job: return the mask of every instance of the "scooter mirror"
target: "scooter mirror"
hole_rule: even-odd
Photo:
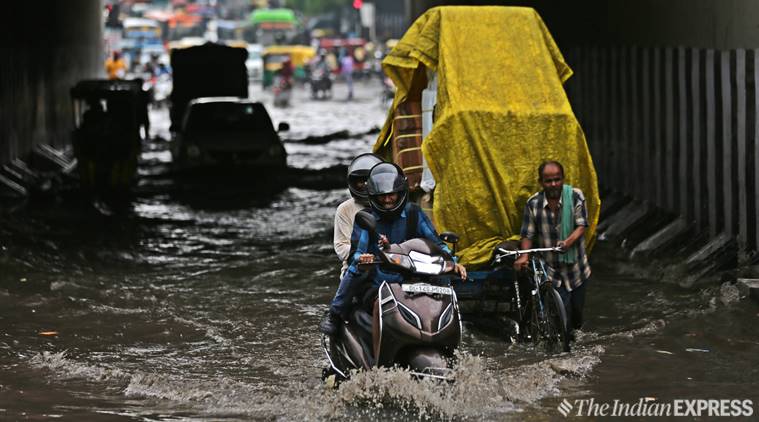
[[[355,219],[356,223],[362,228],[374,234],[376,233],[376,220],[374,216],[370,213],[366,211],[362,210],[357,212]]]
[[[440,237],[443,241],[454,244],[458,242],[459,238],[457,235],[451,232],[444,232],[440,234]]]

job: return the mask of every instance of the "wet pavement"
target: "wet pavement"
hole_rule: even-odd
[[[0,420],[61,418],[67,420],[340,420],[413,419],[530,420],[563,419],[556,407],[564,400],[633,401],[646,397],[661,400],[709,398],[750,399],[759,404],[756,382],[759,377],[759,310],[754,303],[729,301],[730,294],[716,284],[689,291],[648,279],[640,268],[622,262],[609,245],[600,244],[592,257],[595,272],[588,291],[587,324],[571,354],[548,357],[526,344],[509,344],[466,323],[455,384],[413,381],[402,371],[388,370],[363,373],[334,391],[323,387],[320,378],[325,362],[316,326],[337,285],[338,263],[331,246],[333,210],[348,195],[345,189],[320,190],[291,187],[264,197],[237,193],[225,197],[202,191],[180,197],[167,174],[170,162],[167,111],[152,111],[154,141],[146,146],[142,159],[138,195],[129,211],[113,215],[67,202],[28,206],[0,214],[0,285],[13,285],[12,290],[0,289]],[[251,96],[265,101],[275,124],[287,120],[292,130],[284,135],[290,167],[317,170],[347,164],[354,155],[370,150],[386,112],[379,100],[380,82],[357,83],[355,101],[345,101],[345,86],[337,85],[334,100],[312,101],[305,89],[297,89],[291,108],[271,108],[271,96],[254,86]],[[324,142],[302,141],[343,131],[351,135]]]

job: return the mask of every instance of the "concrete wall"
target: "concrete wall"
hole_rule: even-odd
[[[0,163],[22,156],[36,144],[47,143],[59,146],[68,144],[72,121],[71,104],[69,97],[69,88],[79,79],[103,76],[102,5],[99,0],[45,0],[32,2],[22,1],[7,2],[0,39]]]
[[[529,6],[538,10],[561,47],[579,43],[608,44],[625,44],[643,46],[680,46],[724,49],[759,47],[759,26],[756,21],[759,14],[759,1],[752,0],[532,0],[410,0],[412,19],[435,5],[508,5]]]
[[[756,20],[759,15],[759,2],[751,0],[613,0],[604,2],[606,7],[606,16],[600,16],[599,29],[605,40],[612,43],[652,46],[683,46],[721,49],[748,48],[759,46],[759,27]],[[592,8],[594,2],[589,2]]]
[[[586,133],[601,185],[649,202],[692,221],[712,236],[723,232],[737,238],[741,246],[755,251],[759,243],[759,234],[756,229],[759,213],[756,200],[759,195],[759,105],[759,50],[723,50],[688,48],[608,47],[574,47],[565,52],[567,60],[574,64],[575,76],[566,84],[574,111]]]

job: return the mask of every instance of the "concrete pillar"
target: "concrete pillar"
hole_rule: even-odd
[[[103,54],[102,5],[101,1],[83,0],[24,2],[8,2],[0,38],[0,135],[0,164],[27,153],[34,145],[45,143],[61,146],[68,144],[72,121],[69,89],[79,79],[103,76]]]

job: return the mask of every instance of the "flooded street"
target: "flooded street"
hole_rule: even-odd
[[[595,269],[588,292],[588,321],[571,354],[548,358],[528,345],[511,345],[466,323],[455,385],[411,380],[403,371],[378,371],[362,374],[333,391],[323,387],[320,376],[327,362],[319,343],[318,322],[337,286],[339,265],[331,245],[334,208],[347,197],[347,189],[321,190],[290,188],[263,198],[247,193],[218,198],[207,192],[179,196],[165,175],[170,161],[167,110],[153,110],[152,133],[157,139],[144,147],[137,198],[129,212],[112,215],[70,203],[32,204],[0,214],[0,282],[21,287],[0,291],[0,421],[60,417],[69,420],[342,420],[413,419],[530,420],[563,419],[556,406],[564,399],[620,400],[632,403],[648,396],[664,402],[679,399],[750,399],[759,404],[756,382],[759,377],[759,309],[752,301],[731,302],[716,283],[691,291],[644,278],[632,264],[614,265],[617,255],[604,243],[590,256]],[[290,167],[314,170],[347,164],[355,154],[369,151],[377,136],[369,132],[383,124],[386,111],[379,102],[380,83],[376,79],[357,83],[355,100],[347,103],[345,87],[338,83],[333,100],[312,101],[306,88],[297,88],[291,108],[272,108],[271,94],[254,87],[250,96],[264,100],[275,124],[288,121],[292,130],[283,134]],[[301,142],[305,138],[342,132],[349,134],[324,144]],[[251,176],[267,180],[265,173]]]

